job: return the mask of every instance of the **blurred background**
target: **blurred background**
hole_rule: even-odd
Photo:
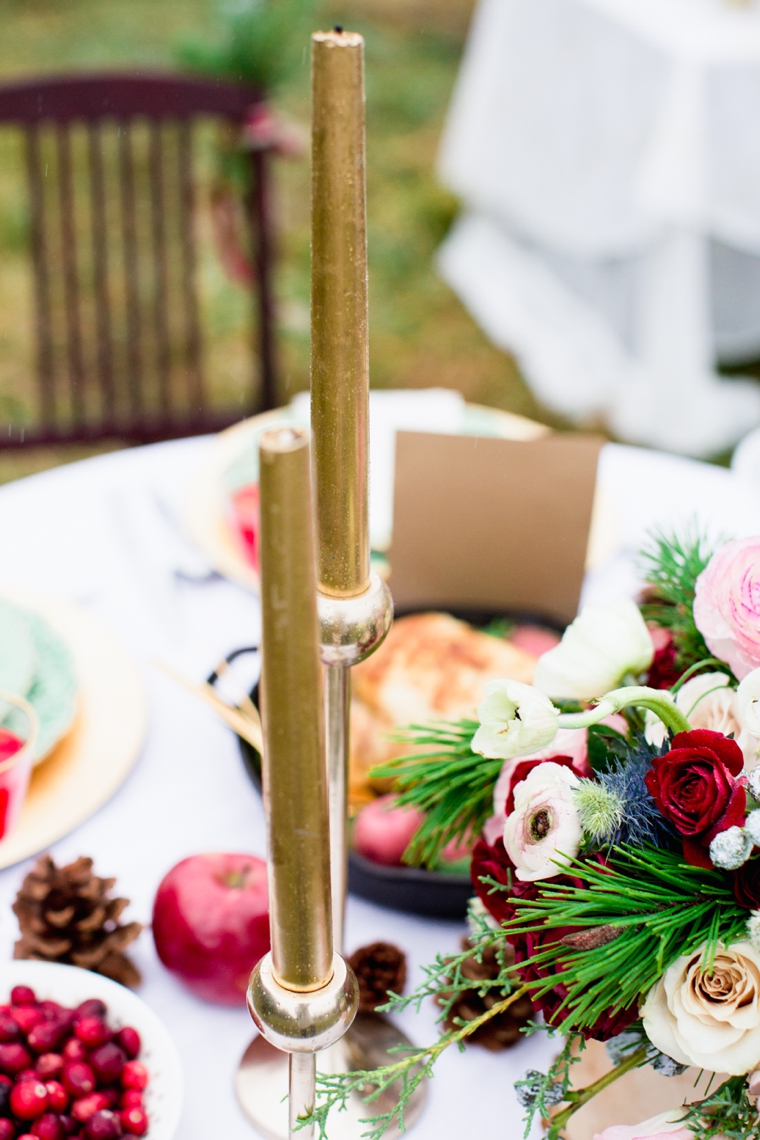
[[[309,74],[308,39],[309,29],[341,22],[366,36],[368,160],[368,201],[372,383],[374,387],[451,387],[469,399],[560,424],[531,394],[511,357],[491,343],[435,269],[434,255],[457,213],[457,201],[437,180],[434,162],[472,11],[472,0],[341,0],[337,3],[302,0],[274,0],[279,18],[276,28],[250,19],[250,5],[219,4],[219,0],[64,0],[3,0],[0,42],[0,80],[5,83],[32,76],[107,69],[182,69],[264,84],[272,108],[284,121],[287,155],[273,160],[271,196],[276,254],[275,281],[279,403],[308,386],[309,332]],[[217,127],[210,123],[196,132],[198,268],[207,381],[212,399],[222,405],[243,403],[250,389],[251,352],[250,289],[229,271],[212,216],[212,201],[220,180],[233,179]],[[30,419],[36,398],[34,290],[29,252],[30,222],[23,141],[17,129],[0,129],[0,420],[19,429]],[[4,481],[119,444],[103,443],[0,451],[0,477]],[[74,178],[84,161],[84,139],[72,132]],[[56,162],[54,139],[41,138],[45,175]],[[135,136],[136,162],[141,156],[139,132]]]

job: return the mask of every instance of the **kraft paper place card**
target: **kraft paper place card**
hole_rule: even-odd
[[[576,616],[583,579],[601,438],[574,434],[557,434],[526,442],[481,437],[399,432],[397,438],[390,584],[396,608],[471,608],[544,617],[565,625]]]

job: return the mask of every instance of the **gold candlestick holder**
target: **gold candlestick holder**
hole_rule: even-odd
[[[378,648],[390,628],[394,609],[387,585],[370,570],[368,503],[369,364],[368,349],[363,37],[338,28],[312,36],[312,280],[311,395],[316,513],[317,593],[320,651],[324,677],[325,750],[329,815],[329,852],[333,946],[342,951],[347,883],[347,808],[350,716],[350,669]],[[258,1131],[271,1140],[285,1140],[289,1126],[284,1097],[288,1079],[287,1061],[270,1032],[253,1040],[239,1066],[235,1085],[241,1106]],[[395,1060],[392,1050],[412,1043],[381,1014],[360,1013],[343,1037],[317,1057],[317,1068],[326,1073],[374,1070]],[[330,1140],[358,1140],[367,1128],[361,1121],[374,1112],[389,1113],[396,1102],[392,1085],[370,1109],[357,1094],[329,1122]],[[405,1128],[410,1128],[423,1108],[427,1088],[421,1083],[404,1109]],[[401,1134],[398,1129],[387,1129],[388,1140]]]

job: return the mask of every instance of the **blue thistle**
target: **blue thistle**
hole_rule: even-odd
[[[661,848],[672,849],[677,846],[677,838],[671,826],[662,816],[645,783],[645,777],[651,766],[654,758],[665,754],[670,748],[670,741],[666,740],[661,747],[649,743],[642,734],[638,733],[626,759],[616,758],[611,760],[607,771],[595,774],[599,785],[622,805],[622,819],[617,829],[609,838],[610,845],[630,844],[639,847],[646,844]]]

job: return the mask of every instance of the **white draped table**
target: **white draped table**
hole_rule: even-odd
[[[721,0],[480,0],[451,106],[440,155],[440,176],[463,199],[464,211],[440,251],[440,270],[493,340],[516,354],[529,384],[547,405],[580,421],[602,417],[621,438],[694,455],[709,455],[733,444],[760,421],[760,384],[718,379],[715,360],[745,360],[760,354],[760,8]]]
[[[175,862],[195,852],[219,850],[265,853],[262,803],[245,775],[234,737],[205,707],[155,668],[154,660],[164,660],[198,681],[232,648],[257,640],[260,618],[257,598],[221,579],[190,581],[194,569],[169,517],[179,513],[196,469],[208,456],[213,441],[200,438],[121,452],[67,466],[0,488],[0,583],[80,602],[123,640],[141,666],[150,702],[149,733],[144,753],[126,783],[105,807],[51,850],[59,862],[90,854],[100,874],[118,876],[118,889],[133,901],[128,915],[149,925],[153,897],[161,877]],[[738,534],[760,532],[760,496],[726,470],[610,444],[602,454],[599,477],[620,524],[610,557],[586,580],[587,597],[610,600],[636,588],[631,559],[648,525],[682,523],[699,511],[712,530]],[[232,1076],[253,1029],[247,1013],[204,1004],[190,997],[158,961],[147,929],[133,954],[146,978],[140,993],[166,1024],[180,1050],[186,1081],[185,1109],[177,1140],[242,1140],[254,1134],[237,1107]],[[423,1140],[488,1140],[521,1135],[520,1112],[510,1085],[527,1067],[544,1068],[551,1050],[547,1042],[536,1037],[511,1052],[495,1055],[478,1048],[442,1057],[425,1112],[413,1134]],[[464,926],[390,912],[353,898],[348,901],[348,950],[378,939],[393,940],[409,954],[412,981],[419,980],[421,965],[457,947]],[[28,863],[0,872],[0,952],[10,956],[17,929],[10,907]],[[421,1015],[407,1014],[400,1021],[418,1044],[433,1039],[435,1012],[428,1004]]]

